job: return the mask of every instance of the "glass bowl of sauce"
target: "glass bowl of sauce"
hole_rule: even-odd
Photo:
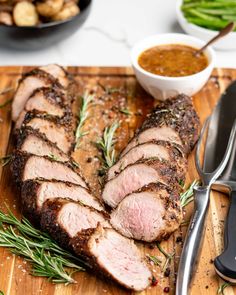
[[[180,93],[184,93],[188,95],[193,95],[201,89],[207,81],[213,69],[214,53],[210,47],[203,53],[196,55],[197,50],[203,46],[204,42],[191,36],[180,34],[162,34],[147,38],[135,45],[131,55],[134,71],[139,82],[144,89],[157,99],[162,100]]]

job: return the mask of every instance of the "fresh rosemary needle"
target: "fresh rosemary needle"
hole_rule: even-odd
[[[67,284],[76,282],[72,277],[73,272],[84,271],[83,267],[87,264],[81,260],[57,245],[48,235],[33,227],[31,223],[24,217],[20,220],[8,209],[10,213],[6,214],[0,211],[0,223],[1,227],[0,232],[0,247],[9,247],[12,253],[23,257],[32,264],[31,273],[34,276],[43,276],[55,283],[63,283]],[[71,273],[66,269],[71,268]]]
[[[165,272],[166,269],[170,263],[173,258],[175,254],[176,253],[169,254],[171,253],[167,253],[161,246],[160,243],[157,243],[157,246],[159,250],[165,257],[165,261],[162,267],[162,272]]]
[[[118,122],[114,122],[111,126],[105,128],[102,138],[99,139],[96,143],[98,149],[102,152],[102,156],[101,160],[103,161],[103,165],[105,169],[110,168],[115,163],[116,159],[116,152],[114,148],[115,141],[114,136],[116,131],[119,126],[119,124]]]
[[[217,292],[217,294],[221,294],[224,295],[225,293],[224,292],[225,288],[229,287],[230,286],[232,285],[230,283],[226,283],[226,282],[222,284],[221,284],[218,289]]]
[[[184,193],[183,192],[180,196],[180,202],[182,207],[184,207],[188,205],[188,204],[194,200],[193,194],[194,194],[193,190],[194,186],[198,184],[198,180],[194,180]]]
[[[157,257],[152,255],[147,254],[147,256],[151,262],[152,261],[154,264],[155,265],[156,265],[160,266],[162,261]]]
[[[0,158],[1,167],[2,166],[3,167],[7,165],[11,162],[12,156],[13,155],[7,155]]]
[[[82,102],[82,104],[79,113],[79,119],[75,135],[76,141],[75,149],[77,149],[80,143],[80,139],[84,136],[90,132],[87,131],[82,131],[83,125],[84,127],[85,122],[88,117],[88,110],[89,104],[93,101],[94,97],[94,95],[91,95],[87,92],[86,91],[82,97],[81,96]]]

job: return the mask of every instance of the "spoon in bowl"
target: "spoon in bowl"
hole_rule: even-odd
[[[231,32],[232,32],[235,26],[235,23],[233,22],[231,22],[224,27],[224,28],[219,31],[219,33],[210,40],[201,48],[195,52],[195,56],[197,56],[201,54],[207,47],[215,42],[219,39],[225,36]]]

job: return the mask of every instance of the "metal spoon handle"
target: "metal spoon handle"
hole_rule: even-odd
[[[215,42],[219,39],[223,37],[232,31],[233,31],[234,27],[234,22],[230,22],[228,25],[221,30],[220,30],[218,34],[209,41],[200,49],[196,52],[196,55],[198,55],[204,51],[207,47]]]

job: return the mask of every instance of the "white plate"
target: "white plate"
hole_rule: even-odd
[[[183,0],[177,0],[176,8],[177,18],[180,25],[185,32],[189,34],[205,41],[209,40],[217,34],[217,31],[210,30],[190,23],[186,20],[181,10],[181,6],[183,2]],[[214,48],[224,50],[232,50],[236,49],[236,32],[233,32],[228,35],[215,43],[213,46]]]

